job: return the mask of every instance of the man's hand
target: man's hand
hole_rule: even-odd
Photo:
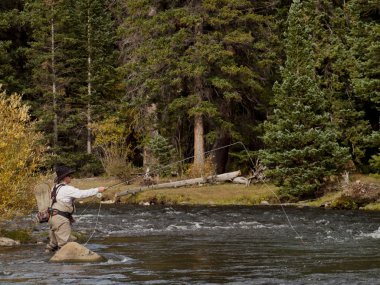
[[[104,187],[98,187],[98,192],[101,193],[105,191],[107,189]]]

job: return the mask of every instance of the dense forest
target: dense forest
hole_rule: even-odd
[[[240,168],[247,173],[254,167],[249,163],[250,156],[256,163],[267,167],[267,175],[291,195],[302,197],[313,195],[327,183],[326,177],[337,175],[346,170],[380,174],[380,77],[380,4],[378,0],[171,0],[2,0],[0,4],[0,83],[8,96],[13,93],[22,94],[22,100],[29,105],[32,119],[43,136],[42,144],[46,146],[45,158],[40,170],[51,170],[55,164],[64,164],[75,169],[83,176],[103,174],[118,175],[135,172],[137,168],[154,168],[171,165],[163,174],[189,171],[202,173],[211,164],[217,173]],[[170,163],[190,158],[191,166]]]

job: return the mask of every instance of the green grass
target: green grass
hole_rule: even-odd
[[[137,204],[147,202],[152,202],[166,204],[199,205],[255,205],[260,204],[264,200],[277,205],[279,202],[275,194],[279,189],[272,184],[254,184],[247,187],[245,185],[228,183],[222,184],[205,184],[201,186],[196,186],[151,190],[144,191],[133,195],[122,196],[120,200],[123,203],[133,203]],[[86,189],[101,186],[109,186],[122,182],[115,178],[109,178],[99,177],[101,178],[74,179],[72,185],[82,189]],[[300,201],[297,205],[304,205],[312,207],[320,207],[335,201],[342,195],[342,190],[335,192],[330,192],[319,198],[307,201]],[[141,187],[138,183],[131,185],[121,184],[103,193],[103,200],[114,200],[115,194],[124,191]],[[380,184],[380,178],[360,174],[351,175],[351,181],[355,181],[359,180],[365,183],[375,183]],[[367,205],[362,209],[371,210],[380,210],[380,202]],[[99,202],[98,198],[92,197],[84,200],[84,202]],[[167,181],[161,181],[162,183]]]
[[[34,241],[34,238],[33,238],[31,233],[30,230],[20,229],[16,230],[12,230],[0,229],[0,236],[6,237],[20,242],[21,243],[29,243]]]
[[[247,186],[236,184],[220,184],[218,185],[208,185],[179,188],[174,188],[155,190],[151,190],[139,193],[139,194],[132,198],[134,203],[137,203],[153,201],[157,203],[170,204],[203,205],[251,205],[260,204],[261,201],[273,199],[273,195],[272,191],[276,191],[276,188],[272,185],[265,184]],[[127,196],[122,198],[122,202],[127,202],[131,199]]]
[[[342,193],[342,191],[339,191],[335,192],[331,192],[327,193],[321,197],[313,200],[306,201],[302,201],[302,204],[312,207],[320,207],[326,204],[326,203],[330,203],[340,197]]]
[[[154,201],[157,203],[172,204],[203,205],[252,205],[259,204],[264,200],[271,200],[275,199],[273,192],[277,192],[277,188],[271,184],[254,184],[247,187],[241,184],[224,183],[226,184],[205,184],[201,186],[197,186],[151,190],[144,191],[135,195],[129,195],[121,197],[121,202],[128,203],[140,203]],[[92,178],[90,179],[74,179],[72,185],[81,189],[86,189],[101,186],[109,186],[121,182],[113,178]],[[140,187],[138,184],[134,185],[125,185],[121,184],[103,193],[104,200],[113,200],[116,193],[127,190]],[[87,198],[84,202],[94,202],[99,201],[95,198]]]
[[[376,211],[380,211],[380,202],[376,202],[378,203],[371,203],[362,208],[363,210]]]
[[[359,174],[355,174],[353,175],[352,175],[350,180],[352,181],[356,181],[359,180],[364,183],[372,183],[379,184],[380,186],[380,177],[379,177],[376,175],[369,175]]]

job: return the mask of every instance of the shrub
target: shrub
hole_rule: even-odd
[[[335,209],[348,210],[353,210],[358,209],[358,205],[351,199],[347,197],[341,196],[333,201],[331,204],[331,208]]]
[[[169,142],[167,139],[159,134],[157,134],[151,138],[147,144],[147,146],[151,151],[153,155],[155,161],[153,165],[149,165],[154,169],[158,169],[157,174],[161,175],[166,176],[177,169],[176,165],[169,164],[174,161],[175,154],[175,150],[173,146]]]
[[[214,157],[211,155],[206,157],[203,169],[199,169],[199,167],[194,165],[195,164],[191,164],[186,172],[186,175],[191,178],[206,177],[210,176],[215,175],[215,170]]]
[[[30,231],[24,229],[12,230],[0,229],[0,235],[11,239],[19,241],[21,243],[27,243],[35,241]]]
[[[373,155],[370,160],[369,162],[372,169],[372,172],[376,174],[380,174],[380,154],[376,155]]]
[[[126,180],[130,176],[133,171],[133,168],[130,159],[132,152],[130,145],[125,141],[129,134],[128,130],[126,129],[124,125],[119,123],[117,117],[111,117],[92,125],[93,133],[95,137],[95,142],[94,146],[99,150],[99,157],[105,171],[110,176],[116,176]]]
[[[40,142],[42,137],[41,134],[35,131],[35,125],[30,119],[28,112],[28,107],[22,103],[20,95],[15,94],[8,96],[3,90],[0,93],[0,217],[7,218],[30,211],[34,206],[33,191],[33,180],[42,157],[42,148]]]

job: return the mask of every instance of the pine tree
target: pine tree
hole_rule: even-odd
[[[351,81],[352,81],[356,98],[365,114],[365,117],[370,123],[373,134],[368,138],[368,146],[365,159],[369,159],[373,155],[379,155],[379,145],[380,117],[380,69],[379,65],[380,59],[380,38],[379,3],[375,0],[353,0],[349,2],[348,7],[350,18],[350,33],[348,39],[351,48],[349,51],[353,59],[353,64],[349,67]],[[376,159],[376,156],[372,159]]]
[[[328,103],[324,93],[320,90],[314,68],[315,64],[314,53],[312,47],[312,26],[305,5],[298,0],[294,0],[289,12],[285,47],[286,59],[285,66],[281,72],[283,82],[274,84],[274,112],[264,124],[265,134],[263,138],[267,148],[262,152],[263,162],[271,169],[268,173],[282,189],[284,193],[301,198],[314,195],[316,190],[322,187],[326,182],[326,177],[340,172],[349,158],[346,148],[340,147],[337,142],[338,134],[331,121],[328,111]]]
[[[105,113],[112,108],[112,101],[115,97],[114,95],[117,91],[113,90],[117,81],[117,76],[115,71],[116,55],[114,47],[115,39],[114,23],[110,12],[107,7],[108,1],[102,0],[81,0],[72,2],[73,12],[70,19],[72,27],[72,33],[71,40],[73,44],[71,48],[73,50],[70,56],[74,66],[71,69],[77,71],[70,76],[79,84],[73,87],[74,91],[80,99],[80,103],[86,106],[83,113],[86,114],[86,150],[88,154],[92,154],[92,142],[90,126],[93,120],[98,120],[103,118],[97,114],[100,109]]]
[[[49,135],[49,143],[52,147],[53,153],[52,159],[48,164],[57,164],[63,163],[77,169],[84,167],[86,163],[96,163],[100,164],[92,154],[92,141],[90,125],[93,121],[100,120],[108,114],[114,107],[113,103],[117,78],[114,73],[116,61],[114,44],[115,38],[115,30],[110,13],[107,9],[107,1],[103,0],[90,1],[86,0],[53,0],[49,1],[39,0],[28,3],[27,10],[33,29],[33,36],[29,52],[30,62],[33,72],[33,88],[28,92],[34,95],[36,104],[34,109],[37,117],[41,118],[40,128]]]
[[[23,1],[19,0],[3,0],[0,4],[0,84],[10,92],[22,92],[28,83],[28,78],[29,74],[26,65],[25,50],[30,32],[29,28],[23,19],[22,11],[23,7]]]
[[[275,40],[270,15],[256,13],[256,6],[263,5],[264,1],[253,2],[244,0],[234,1],[221,0],[215,1],[184,1],[169,2],[163,1],[126,1],[129,14],[123,26],[122,32],[124,40],[123,53],[125,60],[124,70],[130,97],[145,117],[147,107],[153,103],[157,104],[157,113],[161,135],[172,138],[172,142],[177,141],[176,145],[186,145],[185,152],[194,151],[194,163],[199,164],[199,168],[203,168],[206,144],[215,144],[218,140],[227,142],[233,139],[239,139],[248,133],[245,123],[249,119],[251,125],[265,100],[270,80],[265,80],[272,70],[274,54],[270,47]],[[189,133],[193,135],[193,144],[188,144],[191,139]],[[190,126],[192,131],[188,132]]]
[[[172,145],[170,145],[169,140],[158,134],[152,138],[148,143],[148,145],[152,152],[154,156],[157,160],[156,163],[151,165],[152,166],[151,170],[155,171],[156,170],[160,170],[155,173],[162,175],[169,175],[177,167],[174,165],[170,165],[174,159],[175,151]]]
[[[33,32],[28,53],[30,67],[32,71],[33,83],[33,87],[29,91],[35,99],[34,104],[35,115],[41,119],[40,129],[47,135],[49,144],[56,155],[59,150],[58,139],[59,133],[59,114],[64,93],[64,86],[67,82],[64,76],[64,65],[65,59],[63,55],[64,20],[67,16],[64,4],[64,0],[38,0],[36,1],[27,1],[25,8],[26,17],[29,19]]]
[[[347,13],[346,4],[342,3],[325,0],[309,1],[304,2],[308,5],[308,10],[312,17],[311,25],[313,25],[313,43],[315,54],[315,61],[317,73],[321,88],[330,104],[331,119],[339,132],[339,142],[342,146],[349,147],[351,156],[356,164],[360,165],[367,145],[367,141],[370,134],[370,126],[368,121],[364,117],[364,112],[360,100],[356,95],[350,77],[349,71],[355,61],[349,52],[351,45],[347,40],[350,29],[347,19],[349,16]]]

